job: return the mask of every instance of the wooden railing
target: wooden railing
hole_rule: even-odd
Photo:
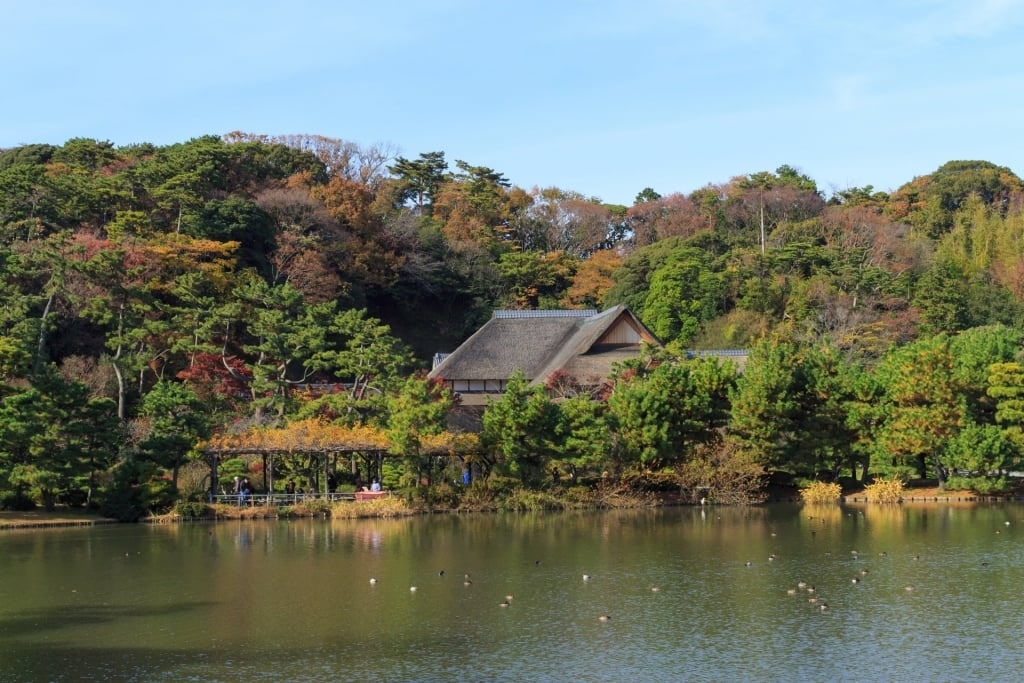
[[[256,493],[243,496],[239,494],[219,494],[211,497],[211,502],[218,504],[256,506],[293,506],[313,500],[325,500],[329,502],[348,501],[353,501],[357,498],[355,492],[336,492],[332,493],[297,493],[293,494],[283,493]]]

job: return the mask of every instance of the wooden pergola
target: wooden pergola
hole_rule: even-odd
[[[327,494],[331,472],[332,456],[361,454],[374,460],[374,467],[378,476],[384,456],[387,452],[386,448],[368,448],[364,446],[339,446],[307,447],[288,449],[261,447],[209,447],[201,450],[205,460],[210,469],[210,489],[212,494],[217,495],[219,483],[218,470],[223,459],[248,456],[256,456],[262,458],[263,468],[263,489],[268,492],[274,490],[274,463],[276,458],[300,456],[312,456],[322,460],[322,470],[323,476],[319,493]]]
[[[366,426],[342,426],[315,419],[291,422],[284,427],[251,429],[243,433],[219,435],[199,448],[211,469],[211,493],[217,494],[219,465],[225,457],[259,456],[263,462],[263,487],[265,491],[273,491],[275,459],[298,456],[312,456],[322,461],[323,482],[319,487],[327,494],[332,456],[360,454],[373,458],[376,471],[379,475],[382,460],[391,445],[382,430]]]
[[[380,476],[383,459],[388,453],[391,445],[386,435],[379,429],[366,426],[339,426],[320,420],[312,419],[290,423],[286,427],[253,429],[240,434],[221,435],[200,446],[200,450],[211,471],[211,493],[217,495],[219,466],[225,457],[258,456],[263,460],[263,487],[265,491],[273,492],[275,460],[285,457],[312,456],[322,461],[323,482],[316,487],[327,494],[333,456],[348,455],[353,474],[358,474],[358,467],[352,456],[359,453],[366,458],[367,476],[373,475]],[[471,453],[477,446],[475,435],[446,432],[435,436],[423,436],[422,455]]]

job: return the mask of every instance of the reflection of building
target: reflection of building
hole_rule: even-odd
[[[644,344],[661,345],[655,337],[628,308],[620,305],[600,313],[587,310],[495,311],[491,319],[452,353],[438,356],[430,376],[443,379],[461,398],[462,405],[484,405],[487,400],[504,392],[508,381],[518,370],[529,383],[543,385],[555,377],[567,378],[584,390],[602,385],[609,377],[615,364],[639,356]]]

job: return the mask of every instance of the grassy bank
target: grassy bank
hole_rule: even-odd
[[[71,509],[59,509],[52,512],[39,510],[23,512],[7,511],[0,511],[0,529],[11,529],[49,527],[84,526],[115,523],[116,521],[101,516],[97,513]]]

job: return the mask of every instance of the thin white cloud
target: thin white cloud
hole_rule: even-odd
[[[982,37],[1013,28],[1021,22],[1024,5],[1020,0],[977,0],[973,2],[964,3],[961,7],[962,14],[958,29],[959,34],[969,36]]]
[[[966,2],[959,0],[942,0],[931,4],[931,9],[923,8],[908,25],[908,37],[915,42],[926,44],[952,38],[984,38],[1018,29],[1024,22],[1024,0],[973,0]]]
[[[849,74],[834,78],[828,85],[828,89],[831,95],[832,106],[842,112],[851,112],[863,108],[865,103],[869,96],[868,88],[869,78],[862,74]]]

